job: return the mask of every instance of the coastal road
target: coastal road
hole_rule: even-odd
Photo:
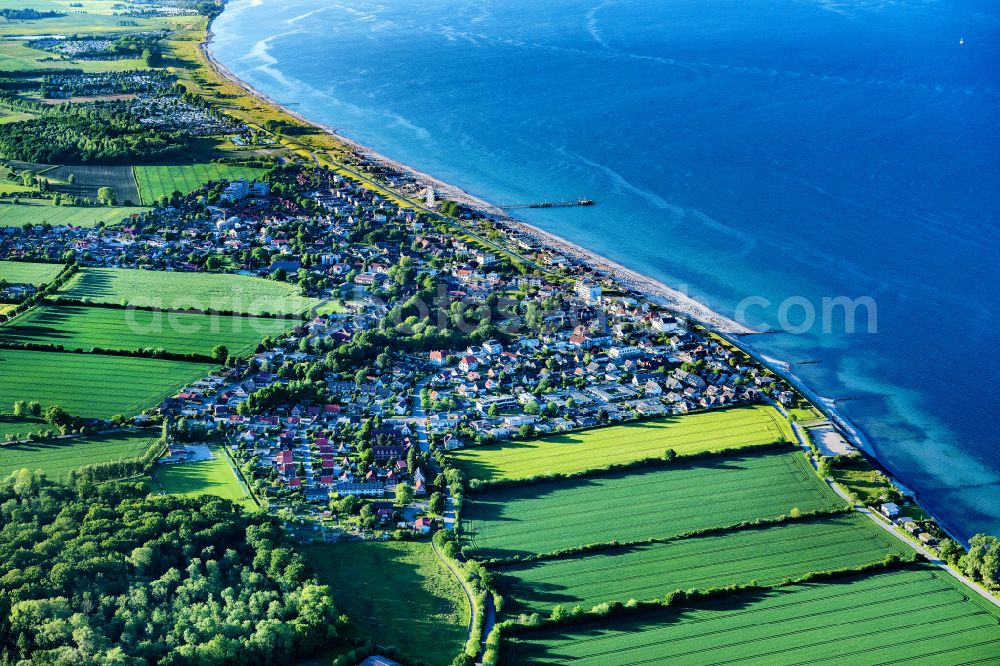
[[[835,484],[827,479],[828,485],[840,496],[852,504],[857,511],[865,515],[881,528],[925,557],[930,563],[943,569],[966,586],[996,606],[1000,607],[1000,600],[976,583],[952,567],[927,548],[920,544],[914,542],[904,536],[893,526],[888,524],[863,505],[854,503],[852,499]]]

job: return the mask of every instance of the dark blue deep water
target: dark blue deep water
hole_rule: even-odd
[[[525,219],[689,292],[729,316],[747,296],[768,300],[771,306],[750,308],[749,323],[778,326],[780,305],[790,297],[789,321],[799,325],[808,307],[821,314],[823,297],[872,298],[877,306],[877,331],[846,332],[842,316],[825,331],[821,317],[804,333],[755,336],[752,344],[766,356],[792,362],[791,371],[825,397],[842,399],[837,408],[866,434],[883,464],[958,536],[1000,531],[1000,439],[998,435],[1000,242],[997,224],[1000,207],[1000,5],[993,0],[638,0],[633,2],[485,0],[233,0],[215,26],[214,54],[235,73],[278,101],[369,146],[494,202],[590,197],[600,201],[594,208],[532,211]]]

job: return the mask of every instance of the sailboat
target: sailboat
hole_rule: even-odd
[[[961,39],[960,37],[959,45],[963,45],[965,44],[964,37],[962,37]]]

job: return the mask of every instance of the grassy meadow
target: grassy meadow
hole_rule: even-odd
[[[208,374],[214,366],[210,364],[169,361],[153,359],[87,354],[46,352],[0,349],[0,405],[7,409],[17,400],[38,400],[45,406],[57,404],[74,416],[105,418],[118,414],[134,415],[145,409],[153,407],[185,385]]]
[[[49,283],[63,270],[64,264],[23,262],[17,261],[0,261],[0,280],[15,284],[31,284],[36,286]]]
[[[627,543],[653,538],[668,538],[703,529],[724,527],[758,519],[771,519],[797,508],[802,512],[841,508],[845,504],[818,478],[801,453],[791,451],[733,457],[720,457],[630,473],[614,473],[507,488],[467,495],[461,513],[461,535],[478,557],[499,558],[532,553],[546,553],[582,545],[613,541]]]
[[[557,603],[569,608],[579,605],[587,609],[602,602],[657,599],[676,589],[705,589],[733,584],[748,584],[752,579],[766,585],[778,584],[786,578],[794,579],[810,572],[856,567],[882,560],[889,552],[903,557],[913,551],[857,513],[791,521],[761,529],[740,530],[714,535],[674,540],[669,542],[627,547],[570,557],[496,567],[511,612],[549,612]]]
[[[305,546],[303,552],[324,583],[331,586],[337,606],[351,617],[350,635],[400,647],[409,656],[435,666],[450,664],[454,656],[460,652],[467,636],[470,608],[460,584],[435,555],[429,542],[354,542]]]
[[[215,345],[224,344],[232,355],[242,356],[254,351],[260,340],[267,336],[276,336],[290,329],[296,322],[284,319],[178,313],[100,307],[72,306],[43,306],[31,310],[0,328],[0,341],[10,343],[29,343],[61,345],[67,349],[81,349],[88,351],[93,348],[128,350],[143,348],[164,349],[173,353],[209,355]]]
[[[17,417],[12,414],[13,404],[2,404],[0,407],[0,440],[6,440],[9,435],[20,437],[29,433],[52,428],[40,417],[35,417],[29,416]]]
[[[450,454],[453,461],[469,478],[492,479],[520,479],[548,473],[572,473],[650,458],[661,458],[667,449],[672,449],[680,456],[734,448],[768,444],[785,441],[794,443],[794,436],[787,421],[770,405],[755,405],[630,423],[538,438],[463,449]]]
[[[797,585],[700,604],[520,636],[506,641],[503,663],[532,664],[665,664],[752,663],[778,666],[809,663],[896,664],[994,663],[1000,651],[1000,609],[970,592],[945,572],[922,565],[902,570],[830,581],[820,584]]]
[[[84,227],[93,227],[102,222],[109,225],[119,223],[137,213],[145,212],[150,209],[137,207],[101,206],[55,206],[47,201],[22,200],[19,204],[0,203],[0,227],[20,227],[26,224],[35,225],[45,224]]]
[[[249,509],[257,508],[256,503],[251,499],[243,485],[225,458],[225,453],[218,449],[213,449],[213,458],[206,460],[176,464],[156,466],[153,487],[169,494],[187,497],[194,497],[207,494],[228,499]]]
[[[170,196],[176,191],[186,194],[200,188],[209,181],[230,180],[245,178],[249,180],[262,177],[268,170],[235,165],[211,163],[170,166],[134,166],[135,179],[138,183],[141,202],[148,206],[163,196]]]
[[[295,285],[245,275],[184,272],[150,271],[134,269],[98,268],[84,268],[62,289],[61,296],[93,303],[105,303],[178,309],[220,310],[253,314],[269,313],[298,314],[320,304],[321,300],[300,296]]]
[[[138,457],[159,440],[159,434],[123,432],[38,442],[0,445],[0,477],[5,477],[18,469],[41,470],[51,479],[64,480],[72,470],[91,464],[118,461]]]

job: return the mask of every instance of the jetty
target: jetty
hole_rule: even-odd
[[[518,203],[499,205],[499,208],[506,210],[534,208],[550,208],[567,207],[594,206],[597,202],[592,199],[576,199],[578,200],[566,201]]]

